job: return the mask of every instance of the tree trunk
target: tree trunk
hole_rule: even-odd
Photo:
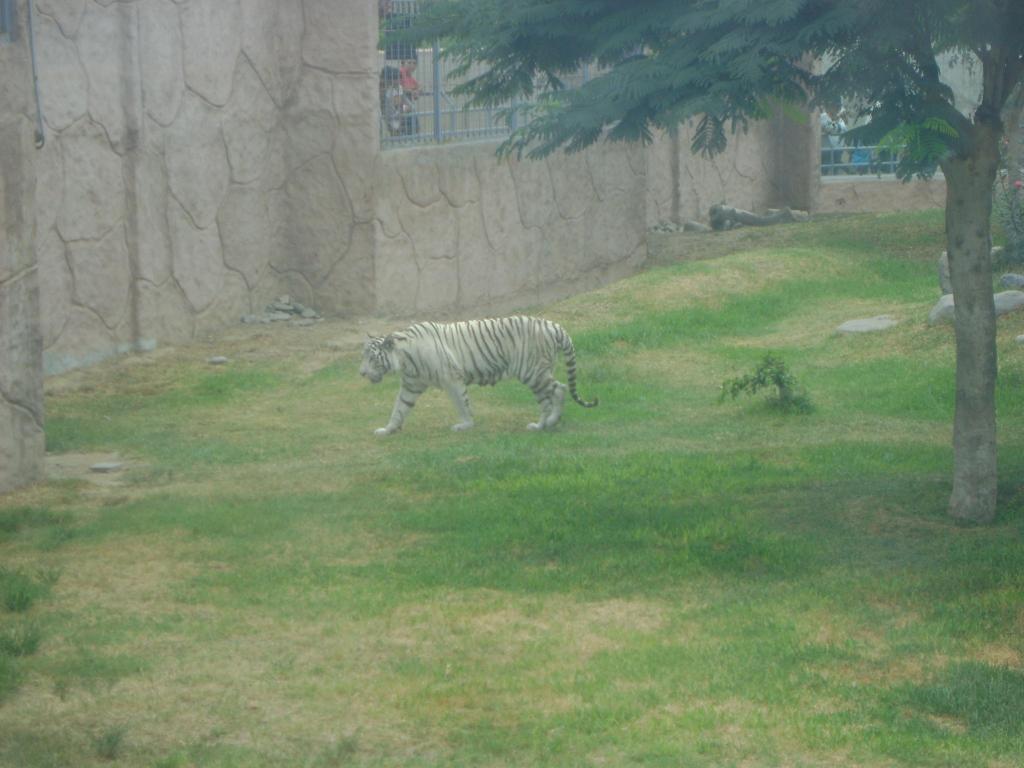
[[[993,185],[998,164],[999,131],[978,125],[970,156],[952,158],[942,163],[947,183],[945,224],[952,286],[956,310],[956,394],[953,441],[954,459],[953,489],[948,513],[959,522],[989,523],[995,518],[997,497],[997,478],[995,392],[997,369],[995,334],[996,327],[990,253],[990,223]]]

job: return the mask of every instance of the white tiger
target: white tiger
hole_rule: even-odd
[[[401,387],[387,425],[374,431],[378,436],[397,432],[420,395],[431,385],[446,390],[457,409],[460,419],[451,429],[458,431],[471,428],[474,423],[465,386],[469,384],[493,385],[506,376],[518,378],[533,391],[541,410],[540,419],[527,427],[533,431],[553,427],[561,417],[566,387],[554,379],[554,365],[559,352],[564,356],[567,368],[568,389],[574,401],[586,408],[597,406],[598,400],[586,402],[577,394],[575,348],[567,332],[556,323],[538,317],[515,316],[448,323],[422,322],[383,337],[371,337],[364,345],[360,374],[378,384],[387,373],[396,372],[401,375]]]

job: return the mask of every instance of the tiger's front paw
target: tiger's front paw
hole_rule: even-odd
[[[388,427],[384,427],[373,430],[376,436],[385,436],[389,435],[393,433],[398,430]]]
[[[471,421],[467,422],[461,422],[456,424],[451,427],[452,431],[458,432],[463,431],[470,429],[474,426],[474,422]]]
[[[539,431],[544,429],[544,425],[538,422],[536,423],[529,423],[526,428],[531,431]]]

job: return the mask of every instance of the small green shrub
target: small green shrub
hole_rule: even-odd
[[[34,624],[24,624],[5,628],[0,633],[0,655],[15,657],[28,656],[34,654],[38,649],[42,636],[38,627]]]
[[[321,751],[312,762],[307,764],[311,768],[337,768],[352,764],[354,758],[358,751],[358,742],[355,736],[350,736],[332,744]]]
[[[766,355],[752,373],[739,377],[725,380],[721,386],[720,402],[729,397],[734,400],[741,394],[755,395],[762,390],[774,391],[768,397],[768,402],[773,407],[784,412],[809,413],[813,408],[810,399],[804,389],[798,385],[796,379],[782,360],[771,355]]]
[[[32,578],[20,570],[12,570],[0,568],[0,598],[6,611],[19,613],[27,611],[39,596],[41,588]]]
[[[96,753],[99,758],[108,761],[116,761],[123,745],[124,732],[124,728],[113,728],[105,731],[98,736],[94,737],[93,742]]]
[[[56,570],[39,569],[34,577],[20,569],[9,569],[0,567],[0,601],[6,611],[18,613],[25,612],[34,604],[36,600],[49,594],[52,587],[59,578],[60,572]]]

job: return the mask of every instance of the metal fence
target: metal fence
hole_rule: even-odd
[[[863,146],[859,145],[834,147],[824,146],[824,136],[821,157],[821,176],[873,175],[894,175],[899,161],[899,155],[889,148],[884,149],[877,146]]]
[[[464,97],[457,97],[451,92],[459,83],[483,73],[483,67],[474,67],[459,80],[452,73],[453,66],[443,58],[440,43],[436,41],[431,47],[416,47],[384,40],[387,32],[407,28],[418,11],[417,0],[379,0],[381,43],[379,47],[380,132],[381,144],[383,148],[433,143],[462,142],[504,137],[517,127],[520,116],[516,110],[527,102],[506,104],[485,108],[468,106]],[[579,85],[590,78],[590,67],[584,67],[575,76],[566,79],[567,86]]]

